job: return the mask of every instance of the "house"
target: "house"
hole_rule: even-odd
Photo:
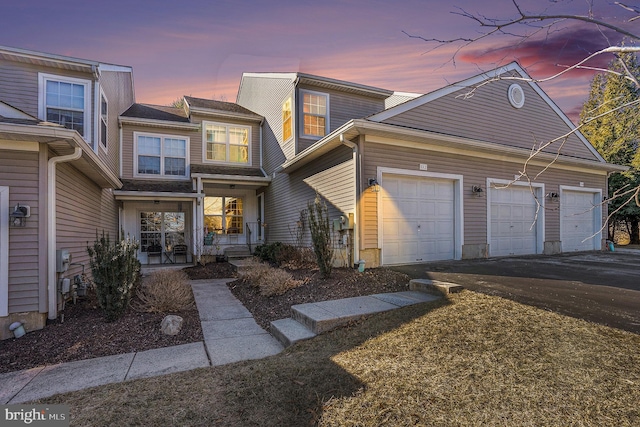
[[[19,49],[2,47],[0,51],[0,339],[10,336],[8,325],[15,321],[23,321],[28,330],[43,328],[47,318],[55,318],[63,302],[58,298],[60,269],[66,264],[68,277],[82,273],[82,264],[88,266],[87,243],[95,240],[97,230],[104,230],[116,237],[118,230],[118,207],[112,191],[120,187],[118,115],[134,102],[132,69],[128,67]],[[61,262],[59,249],[69,250],[72,265]]]
[[[363,259],[368,267],[426,261],[601,249],[600,229],[607,216],[601,202],[606,192],[607,174],[622,168],[606,163],[578,131],[573,133],[570,121],[516,62],[425,95],[404,93],[303,73],[243,73],[235,104],[185,96],[181,106],[162,106],[136,103],[131,67],[4,47],[0,51],[0,339],[10,336],[7,325],[19,320],[30,330],[41,328],[63,308],[67,281],[88,267],[87,247],[102,230],[115,237],[122,231],[140,241],[139,260],[144,264],[189,263],[224,250],[272,242],[309,242],[305,211],[318,193],[326,201],[332,221],[338,265],[351,266]],[[561,135],[567,136],[529,160],[532,147]],[[532,184],[518,175],[526,161],[530,176],[545,170]]]

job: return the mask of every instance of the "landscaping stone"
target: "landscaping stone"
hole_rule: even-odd
[[[161,330],[163,334],[168,335],[176,335],[180,332],[183,322],[183,318],[179,316],[175,315],[168,315],[161,321]]]

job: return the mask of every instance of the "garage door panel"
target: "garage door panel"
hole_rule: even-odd
[[[600,209],[597,209],[595,205],[598,193],[564,190],[560,201],[561,219],[561,239],[563,251],[578,251],[593,250],[599,248],[599,237],[593,237],[599,230],[599,222]]]
[[[531,191],[528,187],[513,186],[504,188],[490,188],[491,200],[490,206],[491,214],[491,227],[489,240],[490,246],[490,252],[492,256],[535,254],[537,250],[537,229],[535,225],[536,217],[536,203]]]
[[[402,177],[384,174],[382,179],[384,191],[382,212],[383,218],[383,264],[407,263],[431,260],[454,259],[454,185],[452,180],[418,177]]]

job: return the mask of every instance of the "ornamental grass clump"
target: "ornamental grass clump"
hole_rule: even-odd
[[[139,246],[138,242],[128,237],[117,242],[111,242],[108,234],[103,232],[101,238],[96,234],[96,239],[92,247],[88,245],[87,249],[90,259],[90,265],[98,303],[105,315],[107,321],[114,321],[121,317],[127,309],[131,298],[132,290],[139,277],[140,269],[140,263],[136,256]]]
[[[259,289],[261,295],[267,297],[281,295],[292,289],[299,287],[304,282],[300,280],[295,280],[291,274],[285,270],[271,267],[268,263],[263,263],[256,259],[254,259],[238,273],[240,277]]]
[[[134,305],[134,307],[137,311],[160,313],[178,312],[192,307],[194,303],[194,299],[188,276],[183,271],[173,270],[159,270],[153,272],[142,280],[140,285],[136,288],[136,295],[138,299]]]

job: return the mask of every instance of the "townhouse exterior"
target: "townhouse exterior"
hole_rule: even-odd
[[[143,264],[190,263],[228,248],[280,241],[293,243],[300,238],[310,241],[305,229],[305,210],[318,193],[326,200],[333,223],[338,265],[351,266],[363,259],[368,267],[438,260],[601,249],[601,229],[607,214],[601,203],[606,192],[607,174],[622,168],[607,163],[578,132],[571,133],[572,123],[535,82],[503,78],[529,77],[516,63],[424,95],[403,93],[302,73],[243,73],[235,104],[185,96],[182,105],[170,107],[136,103],[131,67],[10,48],[0,48],[0,338],[9,338],[8,324],[20,319],[30,331],[44,326],[47,318],[55,319],[63,306],[64,281],[88,267],[87,247],[102,230],[116,237],[122,231],[140,241],[139,259]],[[562,135],[566,136],[528,161],[532,147]],[[527,161],[529,176],[545,171],[532,183],[518,175]],[[63,249],[73,257],[62,272]],[[489,84],[480,83],[502,76]]]

